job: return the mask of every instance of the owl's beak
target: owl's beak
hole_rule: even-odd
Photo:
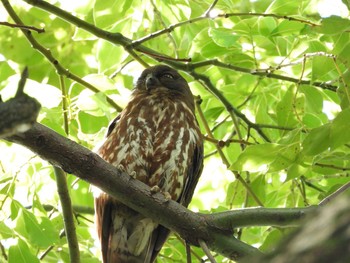
[[[146,77],[145,83],[146,89],[146,90],[150,90],[152,87],[159,86],[159,80],[152,74],[154,73],[149,73]]]

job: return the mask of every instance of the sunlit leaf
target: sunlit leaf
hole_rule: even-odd
[[[350,133],[346,131],[349,129],[350,111],[350,109],[346,109],[339,113],[337,117],[333,120],[330,131],[330,145],[332,149],[334,149],[350,141]]]
[[[244,171],[256,172],[263,171],[267,171],[269,166],[276,158],[279,153],[283,148],[283,145],[273,144],[262,144],[258,145],[254,145],[247,147],[243,153],[239,156],[237,161],[233,165],[232,163],[231,169],[235,170]]]
[[[325,125],[312,129],[303,142],[303,153],[307,155],[315,155],[324,151],[330,147],[330,138],[331,124],[325,124]]]
[[[336,34],[341,33],[350,28],[350,21],[347,19],[342,18],[338,16],[330,16],[332,17],[324,18],[322,21],[322,23],[320,31],[325,34]]]
[[[33,255],[28,246],[27,243],[20,239],[18,239],[17,244],[18,245],[14,245],[9,248],[8,262],[11,263],[26,263],[30,262],[33,263],[40,262],[38,258]]]
[[[235,35],[231,30],[222,28],[221,29],[211,28],[210,27],[208,34],[209,34],[209,38],[210,36],[216,44],[222,47],[230,47],[236,45],[239,38],[239,36]]]
[[[12,235],[14,234],[11,228],[6,225],[3,221],[0,221],[0,233],[1,239],[6,239],[14,236]]]

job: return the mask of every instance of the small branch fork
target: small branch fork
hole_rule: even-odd
[[[28,26],[20,24],[16,24],[7,22],[1,22],[0,20],[0,25],[7,26],[13,28],[18,28],[27,30],[36,31],[38,33],[44,33],[45,31],[45,29],[43,28],[37,28],[32,26]]]

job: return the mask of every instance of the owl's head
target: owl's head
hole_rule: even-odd
[[[170,90],[178,91],[185,90],[189,90],[188,84],[184,78],[175,70],[165,65],[159,65],[151,67],[144,70],[139,78],[137,82],[136,89],[149,90],[160,88],[166,88]]]

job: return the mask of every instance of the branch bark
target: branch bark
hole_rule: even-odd
[[[284,240],[276,250],[270,254],[262,256],[246,258],[243,263],[292,263],[296,262],[301,263],[327,263],[325,262],[339,263],[350,262],[350,233],[349,229],[350,213],[350,208],[349,204],[350,192],[348,191],[315,211],[306,217],[302,226]]]

